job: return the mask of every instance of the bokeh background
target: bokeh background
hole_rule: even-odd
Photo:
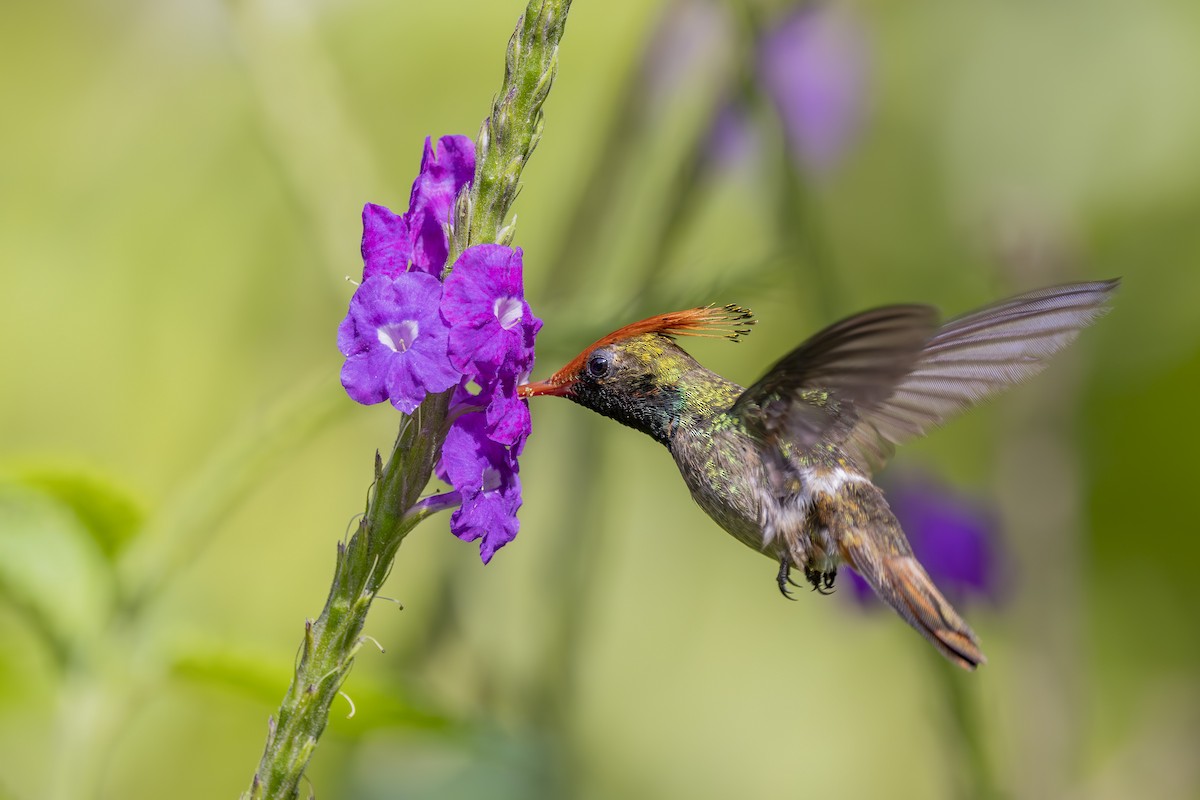
[[[1054,4],[925,0],[809,6],[763,0],[578,0],[571,14],[543,136],[516,207],[530,303],[547,322],[539,344],[539,378],[607,329],[649,313],[710,302],[748,304],[762,321],[742,345],[701,342],[691,349],[704,363],[745,384],[817,327],[874,304],[922,300],[955,314],[1008,294],[1066,280],[1125,277],[1113,310],[1037,379],[902,451],[880,480],[938,495],[973,518],[987,578],[960,602],[991,660],[972,676],[949,669],[905,624],[849,592],[782,601],[771,564],[728,538],[692,504],[666,452],[648,439],[560,400],[538,401],[523,464],[522,534],[487,566],[436,517],[409,537],[366,629],[387,651],[365,648],[345,689],[357,708],[337,707],[309,771],[320,798],[1200,797],[1200,546],[1195,487],[1200,428],[1200,6],[1191,0],[1068,0]],[[248,785],[303,630],[325,600],[336,544],[363,506],[375,449],[389,447],[398,421],[392,408],[355,406],[340,390],[334,335],[358,274],[359,209],[368,200],[403,210],[425,135],[476,133],[500,81],[504,48],[521,1],[400,2],[59,0],[6,6],[0,28],[0,265],[0,469],[0,798],[233,798]]]

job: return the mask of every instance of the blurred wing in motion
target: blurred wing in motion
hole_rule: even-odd
[[[892,395],[865,413],[861,413],[845,445],[847,452],[864,468],[880,468],[898,444],[921,435],[960,412],[1042,371],[1048,358],[1072,342],[1080,331],[1109,310],[1107,304],[1120,281],[1116,280],[1070,284],[1029,292],[946,322],[928,342],[909,374],[901,380]]]
[[[810,448],[824,438],[843,439],[862,416],[892,395],[898,383],[911,372],[936,329],[936,313],[931,307],[919,305],[898,305],[875,309],[847,318],[820,331],[776,363],[760,380],[742,392],[729,412],[743,419],[751,430],[762,438],[778,437]]]

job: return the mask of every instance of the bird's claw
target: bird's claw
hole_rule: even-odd
[[[836,566],[826,572],[807,565],[804,569],[805,578],[812,590],[822,595],[828,595],[833,593],[837,572]],[[780,564],[776,579],[780,593],[786,598],[792,601],[796,599],[788,589],[789,585],[799,588],[802,586],[791,579],[790,574],[792,563],[788,557],[784,556],[780,560]]]
[[[792,600],[797,600],[788,589],[788,585],[800,586],[790,579],[791,561],[785,556],[780,559],[780,566],[776,578],[778,587],[782,595],[787,599]]]
[[[805,576],[813,591],[823,595],[829,595],[833,593],[837,572],[836,566],[827,573],[811,567],[805,567]]]

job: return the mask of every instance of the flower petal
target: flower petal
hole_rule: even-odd
[[[361,352],[346,358],[341,371],[341,382],[348,395],[358,403],[366,405],[376,404],[388,399],[382,376],[375,373],[369,352]]]
[[[521,504],[519,479],[514,476],[512,485],[504,489],[481,493],[469,498],[464,498],[462,507],[455,511],[451,518],[450,526],[453,534],[464,541],[480,540],[480,555],[484,564],[489,562],[497,550],[513,540],[519,531],[517,512]]]
[[[463,187],[470,183],[474,175],[475,151],[473,140],[464,136],[446,136],[439,139],[438,150],[434,151],[430,138],[426,139],[420,172],[412,187],[409,215],[413,234],[412,260],[413,268],[431,274],[440,274],[448,255],[448,243],[444,227],[451,218],[456,197]]]
[[[405,272],[412,257],[414,233],[406,216],[398,215],[381,205],[366,204],[362,212],[363,231],[361,249],[364,265],[363,275],[364,279],[377,275],[395,277]]]
[[[451,328],[449,351],[452,362],[465,372],[477,376],[506,364],[525,371],[532,366],[532,341],[542,323],[533,316],[524,298],[522,250],[493,244],[472,246],[460,256],[447,280],[442,312]]]
[[[453,425],[447,434],[436,471],[438,476],[466,496],[481,491],[484,460],[481,456],[481,440],[473,431],[471,422],[460,424],[472,415],[468,414]]]
[[[492,440],[505,445],[515,446],[518,454],[522,451],[525,440],[531,432],[531,418],[527,401],[518,397],[516,388],[522,377],[516,373],[505,371],[500,374],[492,386],[491,397],[486,410],[487,434]]]
[[[352,298],[347,316],[339,328],[339,348],[349,359],[343,369],[343,382],[352,398],[360,402],[380,402],[381,394],[403,413],[411,413],[429,392],[440,392],[455,386],[463,376],[451,363],[447,352],[449,331],[440,313],[442,284],[428,274],[407,272],[392,278],[376,274],[363,281]]]

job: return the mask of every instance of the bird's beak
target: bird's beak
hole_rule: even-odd
[[[518,397],[525,398],[536,396],[566,396],[570,394],[570,383],[566,381],[556,382],[553,376],[550,380],[533,383],[523,384],[517,387]]]

